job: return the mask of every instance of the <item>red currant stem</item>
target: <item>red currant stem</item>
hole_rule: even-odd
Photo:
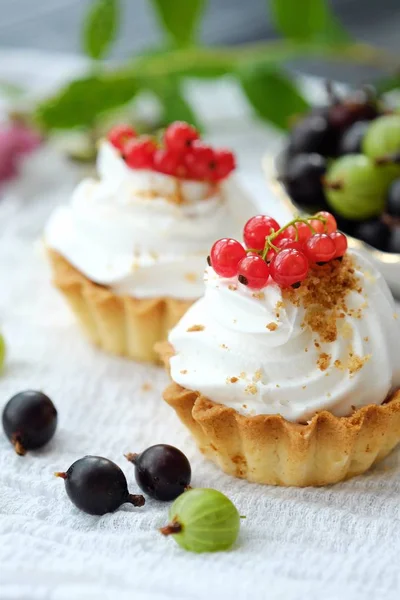
[[[327,222],[326,218],[317,214],[313,216],[307,218],[297,217],[267,237],[266,238],[264,249],[262,253],[262,258],[265,259],[269,249],[272,248],[276,251],[280,250],[272,244],[273,240],[283,233],[287,229],[291,226],[293,226],[295,230],[296,234],[295,240],[298,241],[298,231],[297,224],[302,223],[306,224],[311,230],[314,235],[316,232],[315,230],[309,222],[311,220],[320,220],[325,226]]]

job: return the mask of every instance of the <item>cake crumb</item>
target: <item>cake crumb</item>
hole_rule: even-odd
[[[257,385],[256,385],[253,383],[246,386],[245,391],[247,393],[254,395],[256,394],[258,390]]]
[[[308,347],[307,347],[303,350],[306,352],[308,352]]]
[[[371,356],[371,354],[366,355],[362,357],[352,354],[348,363],[348,369],[351,376],[352,376],[362,369],[365,364],[370,360]]]
[[[319,349],[320,348],[320,344],[315,340],[314,339],[314,344],[315,348]]]
[[[351,327],[350,323],[344,322],[340,329],[340,333],[344,339],[350,339],[352,338],[353,330],[352,325]]]
[[[143,392],[152,390],[152,384],[149,382],[144,382],[141,387],[141,389]]]
[[[331,359],[331,355],[328,354],[324,352],[320,354],[318,358],[317,363],[318,368],[322,371],[324,371],[329,367]]]
[[[226,382],[229,383],[236,383],[238,380],[238,378],[234,376],[232,377],[227,377]]]
[[[302,388],[304,391],[307,387],[307,385],[303,385]]]
[[[262,378],[262,371],[260,370],[256,370],[254,374],[252,380],[253,378],[253,382],[259,382]]]
[[[198,324],[194,324],[196,325],[193,325],[187,329],[187,332],[195,332],[202,331],[205,329],[204,325]]]
[[[367,336],[363,338],[365,339],[364,340],[365,342],[369,342],[369,337]]]
[[[242,407],[245,409],[247,409],[247,404],[243,404]]]
[[[270,323],[266,325],[266,327],[270,332],[275,331],[278,327],[277,323],[271,322]]]
[[[196,283],[198,279],[197,274],[193,272],[187,272],[189,273],[185,273],[184,277],[187,281],[192,283]]]
[[[338,369],[340,370],[344,370],[344,366],[340,360],[338,359],[337,358],[334,362],[334,366]]]
[[[246,379],[247,375],[245,372],[241,372],[239,376],[240,379]]]
[[[225,344],[220,344],[220,347],[223,349],[229,350],[227,349],[229,349],[227,345]]]
[[[277,319],[281,318],[280,317],[280,312],[283,307],[284,307],[284,303],[282,301],[278,301],[275,306],[275,314]]]
[[[252,292],[252,297],[257,298],[255,299],[263,300],[265,299],[265,295],[264,292],[254,292],[253,294]]]
[[[180,373],[183,374],[187,374],[187,370],[185,369],[183,370],[181,370]]]
[[[229,284],[228,287],[228,289],[232,291],[236,291],[237,290],[237,286],[233,284]]]

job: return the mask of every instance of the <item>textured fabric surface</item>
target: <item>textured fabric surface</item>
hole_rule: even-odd
[[[398,600],[400,588],[398,561],[400,549],[400,456],[397,452],[365,476],[324,489],[284,489],[254,485],[228,477],[203,459],[172,411],[160,398],[168,380],[164,370],[105,355],[87,344],[80,335],[71,314],[49,282],[49,272],[38,241],[44,223],[54,204],[65,200],[81,174],[49,148],[45,148],[25,164],[21,179],[8,187],[0,203],[0,320],[9,348],[6,370],[0,378],[0,410],[11,395],[26,388],[42,389],[54,400],[59,412],[59,427],[49,446],[23,458],[16,456],[4,435],[0,433],[0,599],[5,600],[157,600],[238,599],[301,600]],[[166,442],[180,447],[191,460],[194,486],[215,487],[228,495],[246,518],[242,522],[239,540],[232,551],[210,555],[193,555],[182,550],[170,539],[163,538],[156,529],[167,522],[168,505],[149,500],[142,509],[126,505],[113,514],[97,517],[81,514],[67,499],[62,480],[54,478],[53,471],[66,469],[76,459],[86,454],[98,454],[116,461],[125,472],[131,492],[137,492],[133,467],[123,457],[124,452],[141,450],[151,444]],[[278,217],[278,207],[267,196],[259,170],[259,159],[268,142],[273,149],[274,141],[263,128],[243,120],[236,127],[227,119],[211,121],[212,139],[237,146],[248,184]],[[30,67],[25,60],[21,67],[26,72]],[[224,105],[212,114],[224,113]]]

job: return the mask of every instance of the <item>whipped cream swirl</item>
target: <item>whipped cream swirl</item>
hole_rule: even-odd
[[[346,295],[347,314],[338,321],[338,333],[336,341],[323,343],[309,325],[304,325],[305,309],[290,302],[275,283],[270,283],[259,293],[254,293],[233,279],[221,279],[210,267],[206,273],[206,295],[194,304],[170,333],[169,340],[176,351],[171,360],[171,374],[174,381],[182,386],[199,392],[214,401],[231,407],[245,415],[280,414],[289,421],[306,422],[317,412],[325,409],[337,416],[346,416],[356,409],[369,404],[381,404],[392,389],[400,386],[400,322],[397,317],[392,296],[384,279],[364,257],[354,254],[356,274],[360,284],[358,291],[351,291]]]
[[[255,212],[253,203],[232,179],[217,187],[204,182],[181,180],[149,170],[132,170],[125,163],[116,149],[109,142],[103,142],[100,147],[97,164],[99,179],[86,179],[76,188],[69,205],[60,207],[53,212],[45,229],[45,244],[58,252],[89,279],[97,283],[109,286],[117,293],[141,298],[167,296],[182,299],[197,299],[204,291],[203,276],[206,256],[215,239],[238,235],[240,224]]]

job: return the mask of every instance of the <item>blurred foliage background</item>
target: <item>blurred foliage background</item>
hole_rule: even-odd
[[[201,42],[199,34],[207,7],[207,0],[148,0],[162,34],[159,42],[118,62],[109,60],[127,18],[125,3],[120,0],[91,0],[81,26],[81,46],[89,60],[87,73],[31,108],[28,117],[44,132],[77,128],[90,133],[93,140],[104,125],[114,118],[135,120],[135,105],[144,93],[153,97],[161,106],[160,119],[151,127],[159,127],[176,119],[183,119],[201,127],[198,117],[183,93],[186,79],[200,78],[214,80],[223,77],[235,78],[256,115],[280,129],[286,129],[290,124],[292,117],[307,110],[307,103],[288,65],[301,58],[327,63],[337,62],[374,68],[380,76],[377,85],[383,92],[396,88],[400,81],[400,59],[388,51],[354,39],[341,24],[328,0],[264,0],[266,17],[272,22],[276,35],[270,40],[219,46],[205,45]],[[130,27],[133,40],[135,35],[135,22],[130,4]],[[7,90],[17,95],[19,90]],[[3,90],[8,85],[3,81]]]

